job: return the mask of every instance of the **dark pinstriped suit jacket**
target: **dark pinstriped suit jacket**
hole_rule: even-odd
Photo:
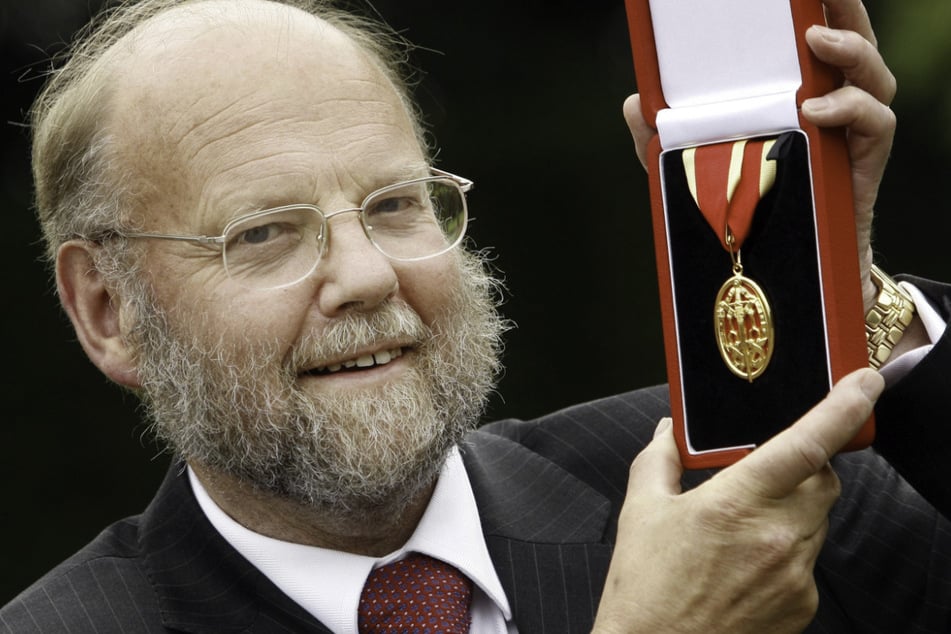
[[[649,439],[656,421],[668,411],[666,387],[655,387],[573,407],[533,421],[501,421],[468,436],[462,454],[476,495],[488,547],[522,633],[590,632],[608,566],[630,460]],[[821,605],[809,632],[951,633],[951,493],[941,476],[951,455],[951,427],[934,413],[951,411],[951,335],[946,334],[929,357],[881,400],[878,413],[880,449],[930,501],[918,494],[879,454],[870,450],[836,457],[836,468],[843,482],[843,495],[832,511],[830,533],[816,569]],[[202,514],[179,467],[173,468],[146,512],[108,527],[95,541],[41,579],[0,611],[0,632],[324,632],[328,631],[275,587],[217,534]],[[951,315],[951,288],[928,285],[936,300]],[[695,483],[709,474],[687,474]]]

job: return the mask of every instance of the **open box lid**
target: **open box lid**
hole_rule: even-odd
[[[828,92],[840,78],[815,60],[804,41],[804,33],[809,25],[826,23],[819,3],[791,0],[628,0],[628,4],[640,6],[630,13],[635,62],[646,120],[657,129],[662,149],[686,147],[718,141],[771,134],[800,127],[798,105],[804,97]]]
[[[798,127],[796,93],[802,82],[789,0],[730,0],[731,10],[724,10],[723,3],[706,0],[651,0],[651,16],[654,24],[661,85],[668,107],[657,113],[657,125],[663,149],[695,145],[713,141],[759,135]]]

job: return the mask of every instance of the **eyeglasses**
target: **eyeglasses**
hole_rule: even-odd
[[[358,213],[367,238],[385,256],[396,261],[417,261],[441,255],[458,245],[464,236],[467,223],[466,194],[474,185],[473,181],[430,167],[431,176],[414,179],[384,187],[369,194],[359,207],[326,212],[311,204],[293,204],[251,213],[231,220],[219,236],[192,236],[138,232],[115,232],[122,237],[186,241],[220,249],[225,270],[229,277],[248,287],[259,289],[272,289],[290,286],[306,278],[316,269],[329,240],[329,219],[345,213]]]

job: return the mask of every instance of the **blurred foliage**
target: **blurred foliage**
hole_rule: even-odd
[[[880,50],[898,80],[898,92],[895,106],[901,117],[905,108],[913,109],[927,118],[919,122],[903,120],[901,125],[918,126],[932,131],[935,140],[951,148],[951,0],[907,0],[900,2],[889,0],[878,0],[870,3],[869,9],[877,29]]]

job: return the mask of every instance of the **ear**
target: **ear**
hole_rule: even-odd
[[[106,284],[101,274],[96,268],[93,252],[98,246],[87,241],[73,240],[65,243],[59,248],[56,265],[56,279],[59,296],[83,348],[90,360],[109,378],[119,384],[131,388],[140,388],[133,352],[124,341],[120,298]]]

